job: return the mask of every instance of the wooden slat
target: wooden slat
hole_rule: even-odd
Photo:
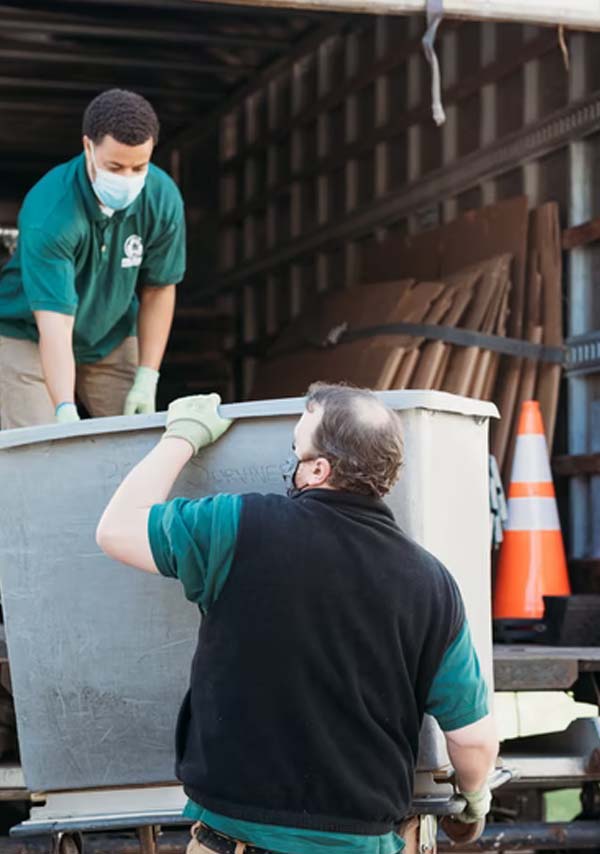
[[[413,374],[420,358],[421,353],[417,347],[411,351],[405,354],[399,367],[391,387],[395,389],[402,390],[408,388]]]
[[[489,382],[494,382],[496,377],[497,365],[493,358],[495,354],[487,350],[479,350],[476,365],[474,369],[470,386],[465,393],[471,397],[482,398]],[[506,320],[508,312],[508,300],[510,289],[510,282],[505,280],[504,291],[500,290],[499,299],[492,305],[493,313],[486,321],[488,325],[483,329],[501,336],[506,334]]]
[[[552,460],[552,469],[556,475],[564,476],[596,475],[600,474],[600,453],[592,453],[594,454],[571,455],[556,456]]]
[[[406,322],[419,323],[423,322],[435,300],[443,293],[444,285],[440,282],[420,282],[415,284],[400,303],[395,313],[395,319],[402,320]],[[413,348],[420,339],[415,340],[412,336],[402,336],[390,335],[377,338],[380,345],[387,341],[388,346],[404,351]],[[383,322],[393,322],[386,318]],[[394,380],[392,376],[390,383]]]
[[[529,243],[530,249],[537,252],[542,283],[541,306],[541,322],[543,326],[543,343],[550,346],[561,346],[563,341],[562,282],[562,264],[558,205],[553,202],[543,205],[530,213]],[[539,402],[544,422],[548,449],[552,448],[557,412],[562,366],[541,363],[539,367],[535,395]]]
[[[506,469],[505,462],[511,433],[514,429],[515,405],[519,387],[521,370],[523,360],[509,357],[501,362],[496,385],[497,393],[494,389],[492,398],[497,405],[501,415],[501,420],[492,424],[492,434],[491,445],[492,453],[496,458],[500,472],[504,475],[504,483],[508,482],[509,473]]]
[[[584,246],[594,242],[600,240],[600,217],[567,229],[562,232],[562,246],[563,250],[570,250]]]
[[[487,370],[480,393],[475,396],[487,401],[492,399],[493,392],[496,382],[501,358],[499,353],[491,353]],[[501,308],[497,330],[497,334],[502,335],[506,334],[507,321],[509,306],[510,284],[509,282]]]
[[[525,401],[533,399],[538,368],[538,364],[533,360],[525,360],[523,366],[521,378],[521,384],[517,400],[516,410],[520,412],[521,404]],[[537,326],[532,328],[528,339],[531,344],[541,344],[543,330],[541,326]]]
[[[421,357],[420,347],[425,339],[412,337],[403,343],[403,358],[392,384],[387,388],[402,389],[407,388]],[[437,324],[444,321],[453,304],[455,288],[449,287],[444,287],[421,320],[428,324]],[[405,349],[404,344],[408,344],[411,349]]]
[[[492,368],[492,357],[493,355],[491,351],[483,351],[479,353],[476,366],[474,371],[471,385],[468,390],[468,396],[475,398],[482,399],[484,394],[489,375]]]
[[[442,354],[436,374],[433,380],[433,389],[439,389],[443,387],[445,377],[448,367],[452,350],[451,346],[447,346]]]
[[[481,277],[476,287],[476,292],[465,318],[461,323],[461,327],[472,330],[480,330],[488,333],[493,331],[495,323],[508,281],[508,275],[511,259],[509,255],[505,255],[484,264]],[[455,394],[466,395],[472,383],[478,360],[479,348],[470,347],[466,348],[453,348],[449,369],[444,384],[444,390]],[[489,319],[486,325],[486,315]]]
[[[525,307],[526,313],[524,325],[527,330],[527,339],[533,343],[539,343],[543,340],[542,313],[542,294],[543,280],[539,269],[540,259],[538,250],[528,245],[528,258],[526,303]],[[519,387],[514,403],[514,412],[512,429],[510,433],[503,467],[503,471],[506,483],[510,477],[516,441],[516,420],[519,416],[523,402],[534,398],[539,365],[531,360],[519,361],[520,367]]]
[[[422,350],[422,355],[416,370],[411,380],[411,389],[432,389],[441,367],[445,360],[444,358],[450,346],[441,341],[432,341],[425,344]],[[460,279],[460,283],[456,284],[453,289],[455,293],[451,309],[444,319],[444,325],[455,327],[459,324],[473,296],[473,288],[478,277],[479,273],[472,269],[467,277],[461,278],[459,273],[453,280]]]

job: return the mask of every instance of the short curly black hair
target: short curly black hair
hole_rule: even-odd
[[[95,145],[100,144],[105,136],[109,135],[122,144],[134,146],[143,144],[151,138],[156,145],[159,135],[159,120],[151,104],[141,95],[127,90],[111,89],[100,94],[90,102],[84,113],[82,130],[84,135],[90,138]]]

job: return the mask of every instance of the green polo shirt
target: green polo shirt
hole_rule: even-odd
[[[35,341],[39,335],[32,311],[45,310],[74,316],[73,349],[77,363],[92,363],[101,359],[117,347],[125,337],[135,334],[138,305],[136,286],[162,286],[181,282],[185,271],[185,224],[182,198],[173,180],[162,170],[151,164],[144,189],[130,206],[109,216],[103,212],[95,196],[86,170],[85,157],[81,155],[51,170],[28,192],[19,215],[19,237],[16,253],[0,272],[0,335]]]
[[[148,524],[148,538],[156,565],[163,576],[180,579],[186,597],[206,613],[215,604],[225,584],[234,559],[243,496],[222,494],[197,500],[177,499],[151,507]],[[285,854],[333,854],[332,849],[357,854],[395,854],[404,848],[403,840],[394,832],[378,835],[343,834],[243,821],[210,811],[200,805],[189,800],[183,814],[188,818],[203,822],[217,831],[259,847]],[[443,730],[450,731],[475,722],[489,713],[487,686],[483,678],[466,621],[454,641],[446,651],[429,693],[426,709],[438,722]]]

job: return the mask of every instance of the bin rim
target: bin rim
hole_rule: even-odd
[[[166,411],[149,415],[121,416],[88,419],[70,424],[53,424],[0,431],[0,450],[68,439],[99,436],[135,431],[160,429],[165,425]],[[493,403],[440,391],[399,390],[376,392],[377,396],[395,411],[422,409],[485,419],[501,417],[497,408]],[[300,416],[304,409],[305,397],[291,397],[220,405],[220,411],[223,416],[234,420],[295,415]]]

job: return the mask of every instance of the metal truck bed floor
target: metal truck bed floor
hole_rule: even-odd
[[[581,672],[600,672],[600,647],[555,647],[536,645],[495,645],[493,653],[495,691],[557,690],[567,690],[573,686]]]

